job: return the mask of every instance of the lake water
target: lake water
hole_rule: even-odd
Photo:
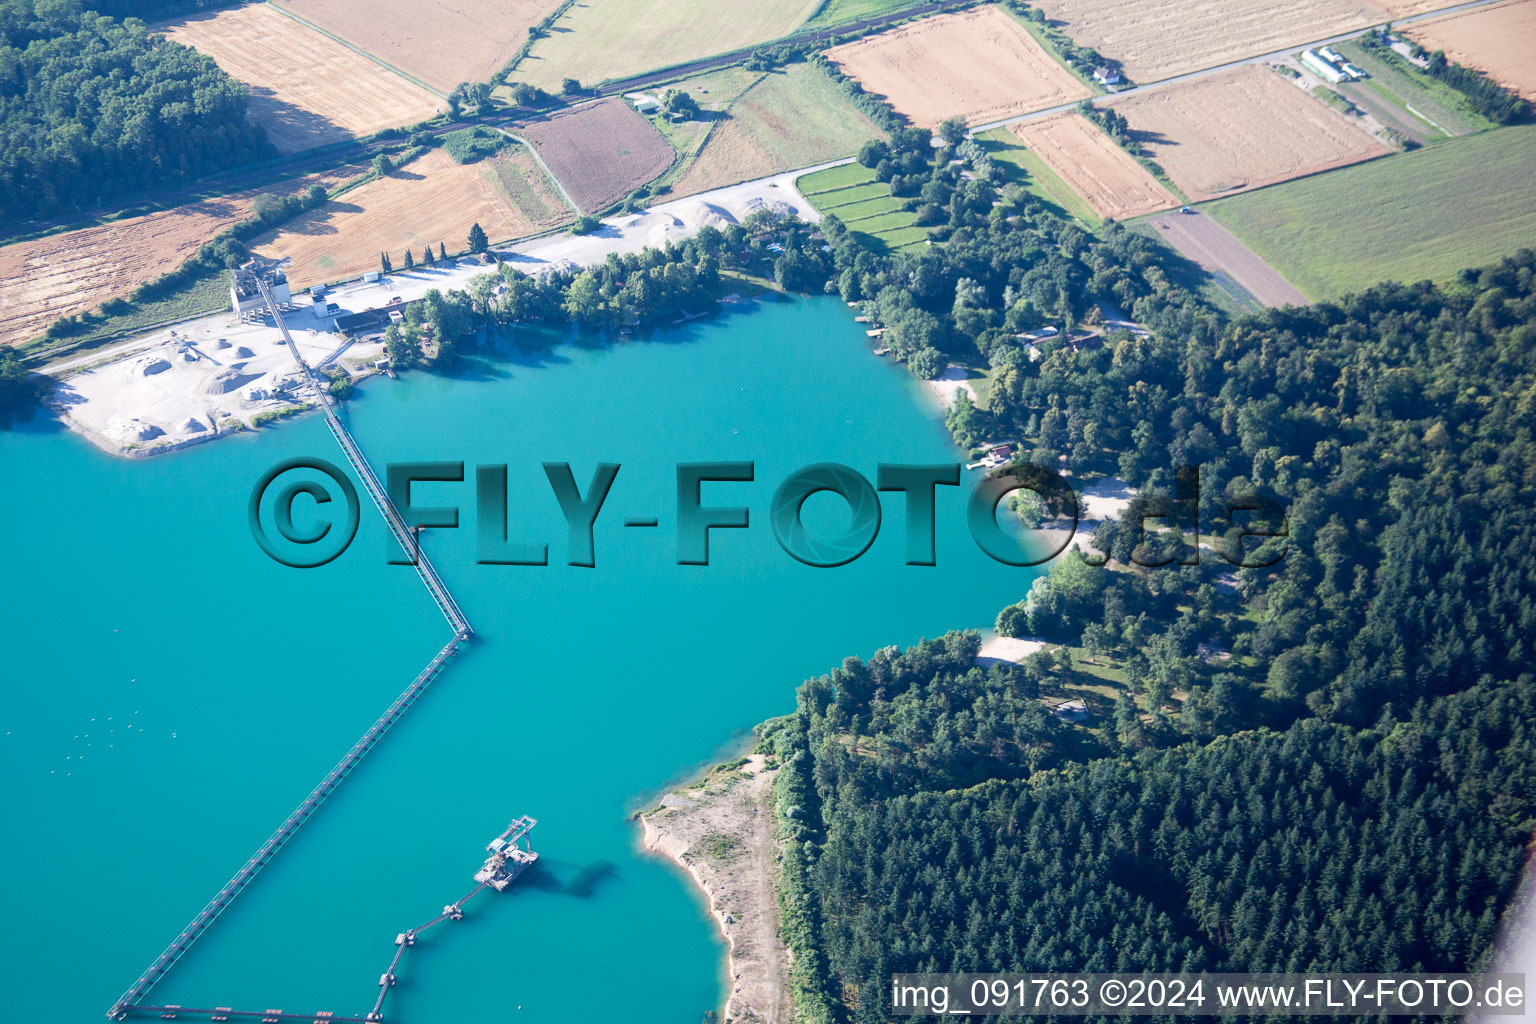
[[[801,566],[777,547],[766,514],[774,488],[794,469],[816,461],[846,462],[873,480],[877,463],[958,461],[936,408],[904,372],[875,359],[842,303],[821,299],[764,303],[612,349],[563,344],[534,357],[474,361],[467,376],[370,381],[347,413],[372,463],[443,459],[508,467],[513,534],[550,544],[548,567],[475,565],[473,482],[417,485],[416,504],[460,506],[462,530],[432,532],[426,544],[478,634],[426,695],[153,994],[154,1002],[361,1013],[371,1006],[395,936],[468,891],[487,842],[516,814],[533,814],[540,869],[506,893],[478,895],[463,921],[437,926],[406,954],[386,1015],[397,1021],[625,1019],[692,1023],[724,1000],[723,945],[698,896],[669,864],[639,853],[632,811],[765,718],[792,710],[795,686],[844,658],[961,627],[988,627],[1000,606],[1023,596],[1033,572],[993,563],[971,541],[963,518],[968,486],[938,489],[938,567],[904,566],[904,502],[887,493],[881,535],[859,561],[833,570]],[[411,569],[384,564],[396,550],[366,497],[357,541],[330,565],[306,572],[277,565],[258,551],[246,523],[246,498],[264,469],[300,454],[345,465],[321,418],[311,415],[269,430],[138,463],[109,457],[52,423],[0,434],[8,588],[1,621],[0,768],[5,773],[3,939],[8,1020],[97,1019],[448,638],[448,629]],[[755,483],[705,484],[705,504],[750,506],[751,528],[712,532],[709,567],[676,565],[674,465],[680,461],[753,460]],[[598,461],[623,465],[596,526],[596,568],[566,566],[566,528],[539,463],[568,460],[583,491]],[[806,503],[813,524],[848,519],[830,495]],[[657,516],[656,529],[624,528],[627,516]]]

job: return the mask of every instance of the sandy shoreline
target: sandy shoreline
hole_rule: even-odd
[[[773,771],[767,769],[763,755],[752,755],[737,769],[716,768],[698,782],[665,795],[658,809],[640,815],[643,850],[666,858],[686,872],[703,896],[727,943],[728,994],[723,1021],[788,1024],[793,1014],[789,985],[789,956],[780,937],[777,885],[779,853],[771,806]]]

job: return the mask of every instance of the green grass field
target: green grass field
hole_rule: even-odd
[[[807,23],[807,27],[829,27],[869,18],[911,6],[911,0],[823,0],[820,8]]]
[[[914,212],[900,209],[905,201],[891,195],[887,185],[874,181],[874,171],[855,163],[840,166],[802,176],[796,182],[796,186],[819,212],[834,214],[844,221],[861,244],[875,252],[887,252],[924,247],[928,240],[928,229],[913,224]]]
[[[1491,127],[1493,123],[1471,110],[1465,98],[1451,87],[1420,72],[1396,54],[1360,46],[1357,42],[1338,43],[1339,51],[1371,76],[1361,84],[1425,124],[1431,139],[1445,136],[1434,129],[1435,124],[1451,135],[1461,135]]]
[[[848,223],[868,218],[900,211],[904,201],[887,193],[883,195],[850,204],[833,207],[829,210]]]
[[[1479,266],[1536,243],[1536,203],[1530,202],[1530,168],[1536,165],[1536,125],[1521,125],[1466,136],[1437,145],[1218,200],[1202,207],[1311,298],[1320,300],[1358,291],[1382,280],[1447,280],[1463,268]]]
[[[1017,137],[1005,128],[996,128],[977,136],[978,141],[1000,169],[1009,183],[1021,185],[1063,218],[1076,220],[1091,231],[1102,227],[1102,219],[1053,171],[1018,141]]]
[[[885,185],[877,182],[867,184],[850,186],[836,190],[836,195],[825,194],[819,202],[821,209],[838,209],[876,198],[888,196],[889,192]]]
[[[890,194],[885,184],[877,183],[874,170],[855,163],[850,163],[804,175],[797,179],[796,186],[802,193],[808,196],[845,188],[872,183],[886,194]],[[820,209],[824,208],[818,204],[813,203]]]
[[[587,0],[572,6],[544,37],[537,40],[511,77],[557,93],[563,78],[572,76],[588,86],[678,64],[791,35],[817,11],[821,0],[758,0],[750,4],[731,0],[692,0],[686,3],[659,4],[651,0]]]
[[[884,135],[878,126],[854,107],[832,79],[815,66],[801,62],[770,73],[756,73],[752,84],[730,97],[714,86],[719,73],[675,83],[710,110],[707,138],[672,184],[677,194],[691,194],[851,156],[867,141]]]

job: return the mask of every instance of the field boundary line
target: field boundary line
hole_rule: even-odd
[[[344,46],[394,74],[443,99],[447,99],[448,94],[426,83],[412,75],[316,24],[284,8],[272,0],[264,0],[266,6],[302,25]]]
[[[682,179],[703,154],[719,127],[731,118],[730,112],[732,108],[767,79],[771,72],[757,72],[758,77],[717,113],[725,115],[712,121],[691,156],[686,156],[679,150],[678,159],[674,166],[657,178],[654,182],[665,184],[670,188],[673,183]]]
[[[581,209],[574,201],[561,183],[533,146],[524,138],[506,128],[496,128],[527,150],[541,171],[558,192],[562,198],[578,219],[584,215]]]
[[[1094,92],[1096,96],[1112,95],[1108,89],[1067,62],[1054,43],[1040,30],[1038,25],[1021,16],[1013,8],[1002,4],[1003,12],[1019,24],[1054,61]]]
[[[837,25],[805,28],[807,22],[788,35],[733,49],[663,65],[621,78],[606,78],[588,87],[595,95],[618,95],[627,83],[638,83],[633,89],[651,89],[742,62],[757,51],[814,42],[817,36],[825,36],[823,50],[837,44],[837,38],[845,31],[876,34],[916,21],[977,6],[984,6],[992,0],[930,0],[924,3]]]

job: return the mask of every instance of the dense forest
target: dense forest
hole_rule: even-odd
[[[1212,742],[1073,760],[1070,727],[1047,714],[1015,671],[974,667],[980,637],[957,632],[899,653],[888,649],[801,687],[796,714],[769,724],[763,744],[781,764],[774,795],[786,840],[781,891],[798,1005],[807,1021],[882,1021],[892,971],[1322,971],[1458,970],[1481,964],[1517,879],[1536,808],[1535,680],[1483,681],[1456,695],[1422,701],[1365,729],[1309,717],[1282,731],[1246,730]]]
[[[924,134],[906,131],[860,155],[896,192],[925,204],[940,245],[890,256],[868,251],[831,217],[822,225],[838,270],[833,285],[887,328],[883,338],[923,377],[951,360],[990,371],[983,404],[958,403],[949,422],[961,442],[1020,437],[1012,474],[1045,466],[1083,482],[1115,475],[1140,491],[1126,514],[1093,534],[1107,569],[1064,555],[997,619],[1000,633],[1041,636],[1055,646],[1015,667],[975,668],[979,635],[962,633],[857,661],[801,688],[796,714],[766,726],[764,746],[781,766],[777,803],[786,838],[783,895],[800,1007],[810,1020],[881,1021],[891,971],[1048,969],[1381,970],[1480,966],[1517,878],[1536,817],[1536,778],[1529,767],[1536,682],[1527,670],[1536,579],[1521,557],[1535,539],[1536,256],[1527,251],[1442,286],[1385,284],[1338,302],[1229,318],[1180,285],[1181,269],[1149,239],[1113,224],[1091,235],[997,178],[982,152],[963,143],[930,159]],[[1233,569],[1212,547],[1233,549],[1225,497],[1256,490],[1285,509],[1281,536],[1233,553],[1256,568]],[[1140,529],[1183,466],[1198,466],[1203,549],[1185,531]],[[1057,716],[1047,707],[1070,695],[1084,699],[1083,712]],[[1128,315],[1147,331],[1108,327]],[[1045,325],[1057,335],[1020,337]]]
[[[247,91],[208,58],[189,48],[152,35],[136,16],[121,20],[84,8],[79,0],[0,0],[0,224],[71,214],[158,187],[186,183],[209,173],[272,154],[263,130],[246,121]],[[134,4],[134,15],[154,16],[197,6],[189,3]]]

